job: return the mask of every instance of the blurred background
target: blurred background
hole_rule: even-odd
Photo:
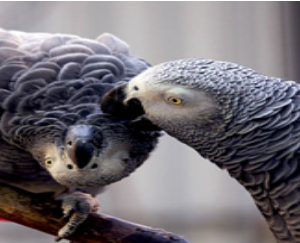
[[[103,32],[113,33],[130,44],[132,54],[142,57],[152,64],[155,64],[169,60],[191,57],[200,57],[231,61],[254,69],[266,75],[282,77],[288,79],[300,80],[300,54],[299,50],[300,36],[299,21],[300,5],[294,2],[0,2],[0,27],[10,29],[33,32],[70,33],[93,39]],[[210,162],[206,161],[188,147],[165,135],[161,140],[158,148],[147,162],[130,177],[110,186],[106,192],[99,196],[103,213],[108,214],[138,223],[171,231],[184,237],[192,243],[271,243],[275,241],[267,229],[266,225],[247,192],[235,181],[229,177],[226,171],[222,171]],[[7,243],[47,243],[53,242],[53,237],[12,223],[0,222],[0,243]]]

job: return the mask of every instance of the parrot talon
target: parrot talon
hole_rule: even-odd
[[[55,238],[55,242],[58,242],[62,240],[64,238],[60,236],[58,236]]]
[[[64,214],[62,218],[62,220],[64,220],[70,217],[74,212],[75,211],[71,208],[66,209],[68,210],[64,210],[63,214]]]
[[[65,220],[69,217],[70,217],[70,214],[65,214],[67,215],[64,214],[60,219],[60,221],[64,221]]]
[[[89,213],[98,211],[100,206],[98,201],[89,194],[77,191],[74,192],[58,196],[58,200],[62,200],[63,215],[62,219],[70,218],[67,223],[59,230],[58,235],[55,239],[56,243],[62,239],[66,238],[74,233],[79,226],[87,219]]]

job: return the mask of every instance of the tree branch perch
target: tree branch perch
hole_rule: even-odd
[[[46,199],[37,194],[34,194],[18,189],[0,183],[0,217],[28,227],[56,236],[58,231],[66,222],[61,218],[63,217],[60,205],[57,201]],[[110,216],[102,214],[91,214],[88,218],[76,231],[69,239],[76,242],[85,243],[156,243],[188,243],[186,240],[171,233],[160,229],[156,229],[126,221]]]

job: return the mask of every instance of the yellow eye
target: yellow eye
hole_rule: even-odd
[[[50,158],[46,158],[45,163],[47,167],[51,167],[54,163],[54,159]]]
[[[169,99],[167,99],[169,103],[170,103],[177,106],[182,104],[183,100],[177,97],[173,96],[169,97],[167,98]]]

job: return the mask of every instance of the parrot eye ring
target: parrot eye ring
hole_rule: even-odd
[[[140,89],[136,86],[134,86],[133,89],[137,91]]]
[[[182,104],[183,100],[179,98],[174,96],[171,96],[167,98],[168,102],[174,105],[178,106]]]
[[[51,167],[54,163],[54,160],[51,158],[46,158],[45,163],[47,167]]]

